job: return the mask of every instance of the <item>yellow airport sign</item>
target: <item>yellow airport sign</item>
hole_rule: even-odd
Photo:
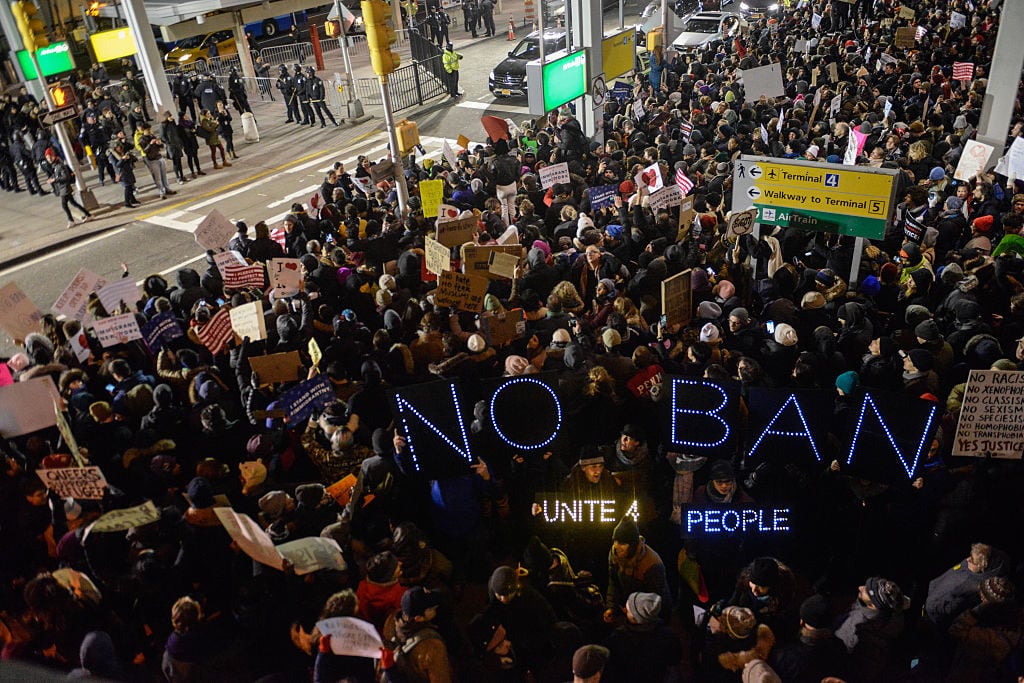
[[[635,29],[631,28],[604,38],[602,42],[602,72],[604,73],[606,82],[611,80],[634,69],[635,51]]]

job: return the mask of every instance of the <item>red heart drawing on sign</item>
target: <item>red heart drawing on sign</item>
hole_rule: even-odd
[[[284,268],[294,271],[298,270],[298,264],[291,262],[284,264]]]
[[[85,349],[88,345],[87,337],[85,333],[81,333],[78,338],[78,342],[81,347]]]
[[[651,187],[655,186],[657,182],[657,176],[655,172],[651,171],[644,171],[641,177],[643,181],[646,186]]]

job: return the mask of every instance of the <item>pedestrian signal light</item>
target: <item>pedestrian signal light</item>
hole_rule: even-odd
[[[370,50],[371,64],[375,73],[381,76],[393,73],[400,63],[400,57],[390,47],[398,40],[395,32],[389,23],[391,19],[391,10],[388,4],[380,0],[362,0],[361,5],[368,45]]]
[[[396,123],[396,130],[400,155],[405,156],[412,152],[415,147],[420,144],[418,125],[414,122],[406,119],[402,119]]]
[[[329,37],[340,35],[339,29],[338,22],[334,21],[327,21],[324,26],[326,35]]]
[[[55,107],[63,107],[71,105],[76,102],[76,97],[72,86],[64,84],[49,85],[49,91],[51,99]]]
[[[48,46],[49,42],[43,22],[38,16],[38,7],[30,0],[18,0],[11,4],[11,9],[23,41],[25,49],[31,52],[39,48]]]

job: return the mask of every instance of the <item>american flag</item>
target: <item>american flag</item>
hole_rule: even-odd
[[[974,63],[962,62],[954,62],[952,75],[954,80],[963,81],[970,81],[973,79]]]
[[[680,127],[681,134],[681,138],[684,144],[689,143],[693,129],[693,125],[688,121],[683,121]]]
[[[922,40],[929,30],[924,26],[919,25],[916,30],[915,36],[918,41]]]
[[[681,168],[676,170],[675,179],[675,183],[685,197],[694,186],[694,184]]]
[[[225,265],[223,281],[225,287],[235,289],[240,289],[248,287],[253,287],[262,288],[264,284],[264,269],[263,265],[258,263],[251,265]]]
[[[200,341],[210,350],[211,354],[215,356],[222,352],[226,349],[229,342],[233,337],[233,333],[228,309],[221,309],[203,326],[195,330]]]

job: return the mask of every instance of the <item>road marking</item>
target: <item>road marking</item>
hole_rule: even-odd
[[[504,105],[484,102],[466,101],[462,101],[455,105],[458,107],[481,110],[490,110],[518,114],[529,114],[529,108],[524,106]]]
[[[122,227],[89,238],[83,241],[77,241],[70,245],[25,262],[0,271],[0,275],[8,275],[58,256],[72,252],[99,241],[116,235],[125,232],[126,228]]]

